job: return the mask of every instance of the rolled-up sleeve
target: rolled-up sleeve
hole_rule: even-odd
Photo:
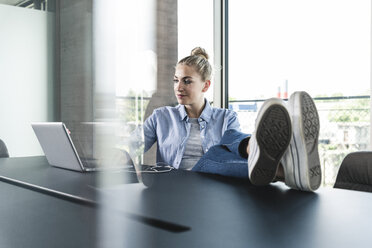
[[[234,130],[240,131],[240,125],[237,114],[235,113],[237,112],[230,111],[228,117],[228,119],[227,130],[232,129],[236,129]]]

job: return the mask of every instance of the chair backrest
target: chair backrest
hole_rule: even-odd
[[[4,142],[0,139],[0,158],[3,157],[9,157],[9,154],[6,146]]]
[[[365,152],[354,152],[347,155],[342,162],[339,170],[334,188],[339,188],[370,192],[372,192],[372,152],[363,151]]]

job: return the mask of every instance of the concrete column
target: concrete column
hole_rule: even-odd
[[[145,113],[145,119],[152,113],[154,109],[164,106],[175,106],[177,102],[173,89],[173,84],[174,68],[178,59],[178,41],[177,8],[177,1],[171,0],[158,0],[157,3],[156,13],[157,43],[156,48],[158,69],[157,67],[157,89],[150,101]],[[154,164],[156,160],[156,144],[145,154],[144,159],[145,163]]]
[[[92,0],[64,0],[58,2],[57,22],[59,26],[57,27],[56,62],[58,66],[57,71],[57,83],[59,87],[60,101],[60,120],[64,122],[71,131],[74,142],[78,147],[81,153],[80,148],[86,144],[92,144],[92,139],[93,135],[92,128],[82,125],[83,122],[92,122],[94,119],[94,97],[93,76],[92,72],[93,64],[92,55],[93,57],[92,44]],[[83,149],[86,154],[92,153],[92,145],[89,145]]]

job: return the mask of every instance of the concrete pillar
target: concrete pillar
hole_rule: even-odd
[[[150,101],[145,113],[145,119],[152,113],[154,109],[164,106],[174,106],[178,104],[173,90],[173,84],[172,82],[174,74],[174,68],[178,59],[178,46],[177,1],[171,0],[158,0],[157,3],[156,13],[157,43],[156,48],[158,69],[157,67],[157,89]],[[144,159],[145,163],[154,164],[156,157],[156,144],[145,154]]]
[[[88,157],[92,152],[92,145],[85,146],[92,143],[92,136],[93,138],[92,128],[81,124],[84,122],[92,122],[94,119],[94,89],[93,85],[92,34],[92,0],[64,0],[57,2],[57,9],[56,46],[56,57],[57,73],[56,84],[59,89],[59,119],[65,123],[72,133],[72,137],[80,152],[85,153]]]

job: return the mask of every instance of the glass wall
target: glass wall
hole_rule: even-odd
[[[213,43],[214,45],[213,22],[213,8],[214,0],[205,0],[201,1],[197,0],[178,0],[178,60],[190,55],[192,49],[196,47],[201,47],[205,49],[209,56],[209,60],[215,71],[216,72],[220,70],[219,66],[214,64],[214,50]],[[207,92],[206,97],[209,101],[213,101],[214,80],[212,79],[211,86]]]
[[[157,92],[157,71],[158,59],[156,43],[156,29],[154,23],[156,23],[156,1],[114,1],[115,5],[107,9],[106,16],[103,16],[103,20],[107,20],[113,24],[102,25],[102,30],[107,29],[107,26],[112,26],[111,38],[107,39],[112,41],[112,46],[108,44],[107,49],[112,51],[112,57],[107,59],[111,62],[112,72],[116,90],[116,108],[117,116],[121,124],[117,134],[119,145],[122,149],[129,151],[129,141],[136,131],[140,130],[146,117],[146,110],[149,106],[151,97]],[[95,4],[105,6],[108,5],[103,2],[97,1]],[[102,13],[102,8],[97,8],[97,14]],[[97,16],[97,23],[101,22],[99,16]],[[99,51],[98,47],[95,51]]]
[[[342,159],[350,152],[367,149],[370,145],[369,134],[370,119],[369,108],[370,82],[371,1],[333,0],[306,0],[302,1],[292,0],[230,0],[229,5],[229,107],[237,111],[243,130],[248,133],[252,132],[257,111],[264,100],[271,97],[288,98],[293,91],[307,91],[315,100],[319,113],[321,126],[319,147],[325,176],[324,184],[332,185]]]

